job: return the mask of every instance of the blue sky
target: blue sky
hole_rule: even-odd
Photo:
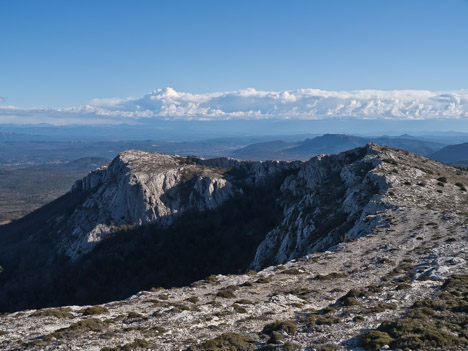
[[[0,96],[6,99],[2,104],[20,107],[48,107],[53,108],[85,105],[94,98],[141,96],[155,89],[171,86],[178,91],[197,93],[229,91],[251,87],[260,90],[282,91],[303,88],[333,90],[378,89],[383,90],[404,89],[455,90],[468,88],[468,1],[398,0],[251,1],[138,1],[70,0],[48,1],[0,0]]]

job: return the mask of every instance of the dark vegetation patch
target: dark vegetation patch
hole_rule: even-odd
[[[246,308],[241,306],[237,304],[233,304],[232,306],[234,310],[235,313],[248,313],[247,309]]]
[[[67,308],[50,308],[52,309],[48,309],[38,310],[32,313],[30,316],[35,317],[52,317],[60,319],[73,318],[73,314],[70,312],[71,310]]]
[[[281,222],[282,210],[275,200],[279,195],[279,187],[287,174],[285,173],[263,185],[251,188],[243,187],[244,194],[229,200],[215,210],[201,212],[189,211],[178,217],[170,228],[164,229],[155,224],[126,230],[98,244],[92,252],[73,262],[66,257],[57,254],[53,244],[61,240],[53,223],[44,221],[48,218],[70,215],[87,194],[78,192],[68,194],[17,222],[0,228],[0,264],[5,268],[0,277],[0,311],[15,311],[20,309],[37,308],[52,306],[98,304],[113,300],[121,300],[141,290],[149,290],[152,286],[171,287],[184,286],[208,276],[206,281],[213,282],[217,279],[209,274],[226,274],[246,271],[255,254],[255,250],[268,232]]]
[[[352,306],[359,305],[362,303],[356,298],[366,297],[372,295],[372,293],[368,291],[361,289],[350,289],[347,294],[341,297],[336,301],[336,305],[345,306],[347,307]]]
[[[257,349],[257,347],[252,343],[258,340],[251,337],[242,335],[243,334],[227,332],[229,333],[224,333],[213,339],[206,341],[199,345],[190,346],[186,351],[201,351],[199,350],[208,351],[233,351],[237,350],[242,351],[248,351]]]
[[[468,287],[468,275],[458,275],[447,279],[443,285],[434,296],[417,301],[402,318],[392,321],[385,321],[375,330],[369,331],[360,336],[361,346],[374,351],[387,343],[392,349],[402,349],[425,350],[429,349],[452,350],[466,349],[468,345],[468,330],[466,326],[468,322],[468,303],[467,299]]]
[[[196,304],[199,300],[200,299],[196,296],[193,296],[188,298],[185,300],[194,304]]]
[[[372,330],[365,332],[361,337],[360,342],[360,346],[361,346],[367,349],[374,350],[378,350],[382,347],[391,343],[392,339],[387,333],[379,331],[373,330]]]
[[[262,331],[263,334],[271,335],[273,331],[283,331],[290,335],[294,335],[297,331],[297,325],[295,322],[291,321],[278,321],[276,322],[270,323],[264,326],[263,330]]]
[[[145,318],[142,314],[132,311],[127,314],[126,319],[130,320],[135,319],[141,319]]]
[[[270,340],[269,338],[268,343],[275,344],[279,341],[282,342],[286,341],[285,340],[282,334],[276,331],[274,331],[271,333]]]
[[[58,339],[65,337],[72,337],[78,334],[81,334],[89,332],[96,332],[101,331],[107,328],[108,323],[99,319],[93,318],[82,320],[72,324],[68,327],[57,330],[43,337],[43,339],[47,341],[53,338]]]
[[[226,288],[222,288],[224,289],[220,289],[217,293],[216,296],[224,298],[234,298],[237,296],[234,294],[234,290]]]
[[[101,348],[101,351],[129,351],[139,349],[146,349],[149,347],[149,343],[145,340],[136,338],[133,342],[125,344],[120,346],[112,347],[107,347]]]
[[[331,325],[342,322],[340,321],[342,320],[338,317],[329,315],[321,315],[314,313],[307,317],[306,323],[309,328],[311,328],[316,326],[327,325]]]
[[[332,280],[340,278],[344,278],[348,276],[347,275],[342,273],[334,272],[326,275],[322,275],[320,274],[316,275],[314,279],[319,280]]]
[[[98,315],[102,314],[109,313],[109,311],[106,307],[102,306],[92,306],[87,308],[86,308],[79,311],[83,316],[94,315]]]
[[[438,181],[442,183],[447,183],[447,178],[444,176],[437,178],[437,182]]]

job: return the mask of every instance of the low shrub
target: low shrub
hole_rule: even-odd
[[[83,316],[94,315],[98,315],[102,314],[109,313],[109,311],[106,307],[102,306],[93,306],[81,310],[78,312],[82,313]]]
[[[380,331],[370,330],[361,335],[359,342],[360,346],[368,350],[378,350],[382,347],[391,343],[392,339],[389,334]]]
[[[278,331],[282,330],[286,332],[287,334],[292,335],[296,334],[297,330],[297,325],[295,322],[291,321],[278,321],[276,322],[270,323],[264,326],[263,330],[262,331],[263,334],[272,335],[270,334],[274,331]]]
[[[52,309],[48,309],[38,310],[31,314],[31,316],[36,317],[52,317],[60,319],[71,318],[73,318],[73,314],[71,313],[69,309],[55,308],[50,308]]]
[[[208,351],[232,351],[239,350],[246,351],[255,350],[257,347],[251,343],[256,341],[256,340],[243,335],[238,333],[227,332],[220,335],[214,339],[208,340],[203,343],[199,345],[190,346],[186,351],[197,351],[201,350]]]

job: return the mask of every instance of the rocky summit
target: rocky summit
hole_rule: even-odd
[[[131,151],[123,152],[107,166],[95,171],[76,183],[68,194],[30,215],[0,228],[0,263],[4,269],[0,276],[0,300],[3,313],[0,325],[0,348],[7,350],[209,350],[213,351],[258,350],[466,350],[468,346],[467,309],[468,278],[467,269],[468,213],[467,172],[400,150],[370,144],[341,154],[315,157],[305,162],[249,162],[226,158],[207,159]]]

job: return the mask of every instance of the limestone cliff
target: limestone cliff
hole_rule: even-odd
[[[59,231],[61,238],[60,251],[74,259],[91,250],[96,244],[122,229],[156,222],[167,227],[179,215],[190,209],[202,211],[216,208],[226,200],[236,195],[241,195],[245,186],[256,186],[283,172],[294,171],[282,182],[280,195],[277,200],[282,205],[284,216],[281,225],[272,230],[258,248],[252,268],[259,269],[268,265],[281,263],[317,250],[323,250],[344,240],[369,233],[374,227],[385,224],[377,212],[389,206],[380,200],[388,185],[385,176],[374,173],[381,163],[379,146],[369,145],[339,154],[315,157],[306,162],[281,162],[277,161],[251,162],[227,158],[208,159],[174,156],[133,150],[121,153],[108,165],[91,173],[74,185],[72,191],[88,193],[85,199],[75,210]]]
[[[284,212],[284,219],[280,226],[269,233],[258,249],[252,268],[260,269],[268,265],[283,263],[311,252],[324,250],[340,242],[369,233],[375,227],[384,224],[384,219],[376,213],[388,207],[382,200],[382,195],[388,188],[387,180],[384,175],[379,175],[373,172],[381,165],[379,147],[375,145],[369,145],[363,148],[359,148],[336,155],[317,156],[303,164],[297,175],[290,175],[281,186]]]
[[[92,172],[73,186],[72,192],[88,192],[87,196],[80,206],[76,209],[59,232],[62,236],[61,251],[74,259],[91,250],[95,244],[110,236],[115,232],[125,227],[142,225],[157,222],[164,226],[170,225],[175,217],[189,209],[195,209],[199,211],[216,208],[226,200],[236,194],[242,194],[243,186],[254,186],[277,174],[286,170],[297,169],[301,162],[248,162],[225,158],[206,160],[201,158],[175,156],[132,150],[120,153],[109,165]]]

